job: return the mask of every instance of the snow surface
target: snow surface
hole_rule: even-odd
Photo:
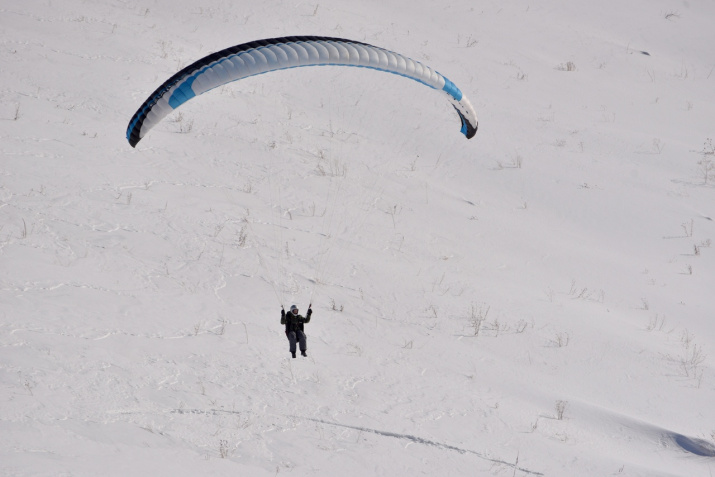
[[[427,1],[419,0],[302,2],[5,0],[0,11],[0,474],[21,476],[230,475],[711,476],[715,470],[715,249],[715,155],[710,141],[715,135],[715,3],[707,1]],[[165,78],[206,54],[244,41],[288,35],[339,36],[383,46],[427,63],[455,82],[473,100],[481,128],[470,142],[459,133],[459,119],[440,93],[397,76],[343,67],[306,68],[255,77],[212,91],[184,105],[132,149],[124,138],[127,123],[138,106]],[[280,306],[296,303],[303,311],[312,300],[314,315],[308,327],[309,358],[290,359],[279,318]]]

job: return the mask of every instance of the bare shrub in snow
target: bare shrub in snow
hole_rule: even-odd
[[[646,328],[647,331],[663,331],[664,326],[666,321],[665,317],[659,316],[657,313],[654,318],[651,318]]]
[[[564,332],[560,332],[556,333],[555,337],[548,342],[552,345],[551,346],[560,348],[565,347],[569,344],[570,339],[570,335]]]
[[[469,324],[473,331],[474,336],[478,336],[484,322],[489,312],[490,308],[488,305],[485,310],[482,306],[477,306],[476,304],[472,304],[471,306],[469,318]]]
[[[506,164],[500,161],[497,161],[497,170],[510,169],[521,169],[522,167],[523,159],[521,155],[517,155],[510,160],[512,161]]]
[[[478,40],[474,38],[473,38],[471,34],[466,37],[467,38],[464,37],[460,34],[457,35],[457,40],[459,45],[462,45],[464,39],[464,47],[467,48],[471,48],[477,45],[478,44]]]
[[[493,322],[489,323],[484,326],[484,329],[494,332],[496,338],[499,336],[500,332],[504,332],[509,331],[509,326],[500,322],[496,317]]]
[[[557,70],[562,71],[566,71],[571,72],[576,70],[576,66],[575,65],[572,61],[568,61],[567,63],[561,64],[556,67]]]
[[[185,134],[190,133],[193,129],[193,120],[189,119],[190,120],[186,120],[182,112],[178,112],[172,119],[172,123],[173,122],[178,125],[178,133]]]
[[[237,236],[237,244],[240,248],[244,248],[246,245],[247,236],[246,225],[244,225],[238,233]]]
[[[323,152],[321,150],[320,154],[320,158],[316,167],[316,172],[319,176],[330,177],[345,177],[347,173],[347,166],[336,158],[331,160],[325,159]]]
[[[598,302],[599,303],[604,303],[605,299],[605,291],[601,289],[596,291],[590,290],[586,287],[577,287],[575,280],[572,280],[570,289],[568,294],[574,299],[579,299]]]
[[[563,417],[568,404],[568,402],[560,400],[557,400],[555,405],[556,415],[556,419],[559,420],[563,420]]]
[[[228,457],[230,453],[227,440],[222,439],[219,443],[219,456],[224,459]]]
[[[681,334],[681,342],[683,346],[683,354],[680,356],[679,361],[683,372],[686,377],[694,378],[700,380],[702,379],[702,374],[701,365],[706,360],[706,356],[702,351],[702,347],[694,343],[692,335],[686,330]]]
[[[338,306],[333,298],[332,300],[331,298],[331,310],[334,311],[343,312],[344,310],[344,306],[342,305]]]
[[[702,158],[698,163],[701,172],[703,176],[703,181],[704,185],[708,185],[712,179],[713,172],[715,171],[715,145],[713,145],[712,139],[708,138],[705,143],[701,152]]]

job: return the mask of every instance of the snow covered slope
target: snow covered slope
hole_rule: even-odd
[[[0,475],[307,475],[710,476],[715,470],[715,249],[715,128],[715,6],[712,2],[456,1],[323,2],[47,1],[34,0],[0,5],[0,395]],[[469,142],[458,132],[458,116],[437,92],[396,76],[350,68],[298,69],[250,78],[210,92],[182,106],[132,149],[124,137],[128,120],[145,98],[170,75],[206,54],[241,42],[288,35],[326,35],[368,42],[423,61],[449,77],[470,97],[480,118],[480,131]],[[308,332],[309,358],[290,359],[279,318],[281,305],[305,308],[312,302],[314,313]]]

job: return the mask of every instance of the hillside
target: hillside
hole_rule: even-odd
[[[710,476],[715,470],[715,299],[715,221],[715,3],[666,1],[600,2],[421,2],[224,2],[61,1],[0,5],[0,402],[0,474],[14,476],[235,475]],[[355,39],[399,52],[443,72],[469,96],[480,118],[479,132],[468,142],[459,132],[459,118],[441,94],[406,78],[356,67],[298,68],[244,79],[194,98],[157,126],[133,149],[124,137],[129,119],[151,92],[177,71],[209,53],[246,41],[290,35],[319,35]],[[312,302],[313,319],[307,326],[308,358],[290,359],[279,310],[295,303],[304,312]]]

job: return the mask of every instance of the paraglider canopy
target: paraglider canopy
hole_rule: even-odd
[[[426,65],[394,52],[367,44],[346,39],[311,36],[295,36],[254,41],[238,45],[209,55],[184,68],[166,81],[153,92],[135,113],[129,123],[125,136],[133,148],[157,124],[176,108],[196,96],[227,83],[260,74],[285,69],[304,66],[337,65],[369,68],[378,71],[393,73],[419,82],[444,93],[459,115],[461,122],[461,132],[469,139],[475,135],[478,125],[476,114],[469,100],[453,82]]]

